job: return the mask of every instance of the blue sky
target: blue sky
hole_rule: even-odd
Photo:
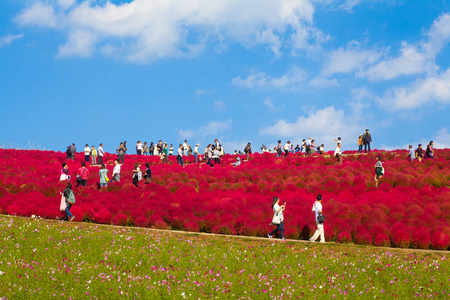
[[[176,145],[188,138],[190,144],[200,143],[202,147],[217,138],[225,145],[226,152],[241,150],[249,140],[256,151],[262,143],[273,147],[278,139],[296,144],[310,136],[330,150],[337,135],[343,137],[343,149],[355,149],[358,135],[369,127],[375,148],[394,149],[434,140],[437,148],[450,148],[450,1],[420,1],[248,0],[244,1],[172,0],[97,1],[65,0],[3,0],[0,4],[0,116],[4,125],[0,138],[0,144],[25,148],[29,142],[42,148],[62,151],[73,141],[79,146],[103,142],[107,151],[113,151],[120,141],[127,140],[131,146],[139,139],[146,142],[163,140]]]

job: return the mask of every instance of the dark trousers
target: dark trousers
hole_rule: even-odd
[[[138,187],[138,181],[139,181],[137,176],[133,177],[133,182],[132,180],[133,184],[134,185],[137,187]]]
[[[123,164],[124,162],[124,155],[118,155],[118,162],[119,164]]]
[[[167,154],[163,154],[163,157],[162,162],[165,163],[169,163]]]
[[[98,156],[98,163],[99,165],[103,164],[103,156]]]
[[[142,150],[137,150],[137,155],[142,155]]]
[[[90,155],[85,155],[85,162],[89,162],[89,159]]]
[[[362,153],[363,151],[363,145],[359,145],[358,148],[358,153]]]
[[[283,238],[284,226],[284,222],[281,222],[281,223],[277,225],[277,226],[269,235],[273,236],[273,235],[279,231],[279,238],[281,239]]]
[[[289,150],[285,150],[285,155],[286,157],[289,153]]]
[[[220,166],[220,159],[218,158],[214,158],[215,164],[219,164]]]
[[[87,184],[87,180],[81,180],[81,182],[76,184],[76,187],[80,186],[78,185],[86,186]]]
[[[181,165],[182,167],[183,165],[183,160],[182,156],[178,155],[177,156],[177,163]]]
[[[367,153],[367,149],[369,153],[371,151],[370,146],[370,142],[368,143],[364,143],[364,152]]]

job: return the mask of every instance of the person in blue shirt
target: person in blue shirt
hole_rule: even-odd
[[[412,149],[412,145],[409,145],[409,153],[407,154],[407,158],[408,156],[411,162],[416,159],[415,155],[415,151],[416,150]]]

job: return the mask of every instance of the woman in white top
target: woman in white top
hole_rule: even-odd
[[[339,142],[338,141],[334,155],[337,159],[337,162],[341,164],[342,166],[342,160],[341,143]]]
[[[143,143],[139,140],[137,143],[136,147],[137,155],[142,155],[143,145]]]
[[[270,223],[277,226],[267,237],[272,238],[274,234],[278,232],[279,230],[279,238],[283,240],[284,240],[283,236],[284,228],[284,220],[283,211],[285,210],[286,202],[282,205],[280,207],[279,202],[280,201],[278,197],[274,197],[273,200],[272,204],[272,208],[274,212],[274,216],[278,217],[280,222],[281,223],[277,224]]]
[[[84,149],[85,158],[85,162],[87,162],[88,164],[90,156],[91,152],[91,149],[87,143]]]
[[[375,175],[374,179],[376,184],[377,189],[378,188],[379,182],[383,176],[384,174],[384,169],[382,165],[381,158],[379,155],[377,158],[377,161],[375,165]]]
[[[287,141],[287,142],[284,147],[285,156],[287,156],[289,153],[291,145],[290,146],[290,141]]]
[[[219,164],[220,166],[220,151],[216,148],[213,145],[213,152],[212,159],[214,160],[215,164]]]
[[[322,199],[322,195],[318,194],[320,195],[317,195],[317,199],[314,204],[312,209],[315,213],[315,217],[317,228],[314,234],[310,240],[311,242],[315,242],[319,236],[320,234],[320,241],[321,243],[325,243],[324,230],[323,223],[319,223],[318,218],[319,215],[322,214],[322,205],[321,203]]]
[[[134,164],[133,175],[133,186],[134,184],[137,188],[138,187],[138,183],[142,178],[142,174],[140,170],[140,167],[138,163],[136,163]]]

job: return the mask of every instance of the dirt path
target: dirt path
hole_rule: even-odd
[[[80,225],[87,226],[98,226],[108,228],[130,229],[154,232],[162,232],[177,235],[191,235],[207,237],[237,239],[257,241],[266,242],[270,241],[275,242],[282,242],[278,239],[271,239],[263,237],[218,234],[199,232],[179,231],[173,230],[138,227],[102,224],[83,222],[65,222],[70,226]],[[423,249],[398,248],[386,247],[380,247],[361,245],[357,245],[352,243],[344,245],[351,245],[358,247],[362,247],[367,250],[373,249],[374,250],[380,250],[395,251],[412,254],[415,253],[427,253],[449,255],[450,251]],[[334,242],[318,243],[313,243],[306,240],[302,240],[286,239],[285,242],[309,245],[315,244],[330,245],[343,245]],[[35,220],[35,218],[27,217],[21,217],[6,215],[0,215],[1,216],[9,218],[17,218]],[[55,222],[60,223],[63,221],[57,220],[39,218],[38,220],[49,222]]]

